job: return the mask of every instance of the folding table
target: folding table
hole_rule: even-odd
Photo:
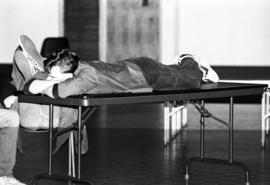
[[[208,84],[202,84],[200,88],[184,90],[171,90],[155,91],[151,93],[125,93],[103,94],[86,94],[57,99],[50,98],[44,95],[19,95],[19,102],[45,104],[49,105],[50,121],[49,125],[50,127],[50,133],[49,137],[50,141],[49,162],[49,167],[48,174],[43,174],[36,176],[38,177],[33,180],[36,181],[41,178],[53,178],[66,180],[67,179],[74,182],[81,182],[87,184],[92,184],[88,181],[81,179],[81,143],[78,142],[77,174],[75,177],[62,177],[52,174],[52,142],[53,108],[55,105],[59,106],[76,107],[78,110],[78,120],[77,124],[78,128],[78,141],[81,141],[82,121],[82,108],[85,107],[92,109],[94,109],[101,105],[124,104],[151,103],[156,103],[175,102],[181,104],[188,102],[193,103],[200,113],[201,117],[200,122],[201,126],[200,137],[200,156],[191,158],[187,161],[185,178],[188,182],[189,176],[189,169],[191,164],[196,161],[202,161],[227,164],[230,165],[234,165],[238,166],[244,170],[245,174],[246,185],[249,185],[249,171],[245,164],[233,160],[233,110],[234,112],[233,105],[234,105],[233,98],[239,96],[262,95],[267,85],[265,84],[228,83],[210,83]],[[207,117],[211,117],[219,122],[228,126],[229,136],[229,159],[227,160],[206,158],[204,155],[204,119]],[[229,104],[229,123],[223,121],[216,117],[204,108],[205,100],[215,98],[224,98],[228,96]],[[265,136],[262,135],[262,142],[265,143]]]

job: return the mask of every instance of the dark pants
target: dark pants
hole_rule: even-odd
[[[167,65],[162,64],[150,58],[144,57],[129,59],[130,62],[134,63],[140,67],[149,85],[155,90],[180,90],[187,89],[196,88],[200,87],[201,81],[203,74],[198,65],[197,62],[192,59],[188,60],[184,60],[181,64]]]
[[[4,109],[0,108],[0,176],[12,176],[15,163],[16,159],[17,142],[19,123],[19,117],[18,113],[12,110]]]

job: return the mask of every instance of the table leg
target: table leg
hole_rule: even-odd
[[[54,115],[53,114],[54,107],[51,103],[49,106],[49,163],[48,174],[51,175],[52,173],[52,153],[53,137],[53,119]]]
[[[60,181],[64,181],[73,183],[78,184],[92,185],[92,183],[90,181],[84,180],[81,179],[81,154],[81,144],[82,124],[82,108],[80,105],[78,108],[78,137],[77,135],[78,141],[78,159],[77,163],[78,171],[77,177],[57,175],[52,174],[52,154],[53,134],[53,106],[51,103],[49,106],[49,163],[48,174],[39,174],[34,177],[32,183],[32,185],[36,185],[40,179],[48,179]]]
[[[78,167],[77,172],[78,170],[77,178],[80,179],[81,177],[81,142],[82,126],[82,121],[81,114],[82,108],[80,105],[78,108],[78,133],[77,137],[78,141],[77,139],[78,147],[78,157],[77,166],[78,164],[77,169]]]
[[[228,126],[229,132],[229,159],[227,160],[211,158],[206,158],[204,155],[204,137],[205,121],[205,117],[212,117],[212,116],[204,107],[204,101],[201,101],[201,107],[200,111],[201,115],[200,122],[201,125],[200,130],[200,157],[191,157],[187,162],[185,168],[186,172],[185,176],[186,184],[188,184],[190,178],[189,175],[190,167],[193,162],[202,162],[209,163],[224,164],[232,166],[232,165],[237,166],[243,169],[245,173],[245,177],[246,185],[250,185],[249,175],[249,171],[246,165],[242,163],[237,161],[233,161],[233,115],[234,109],[233,105],[234,105],[233,101],[233,97],[230,97],[229,112],[229,122]],[[215,120],[219,120],[215,118],[214,116]],[[222,123],[224,124],[223,120]]]

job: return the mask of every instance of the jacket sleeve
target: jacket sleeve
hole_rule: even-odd
[[[25,94],[32,94],[29,89],[30,89],[30,87],[33,81],[36,80],[45,80],[48,76],[48,74],[44,72],[39,72],[36,74],[29,80],[24,84],[23,91]]]
[[[95,69],[91,67],[85,66],[86,67],[82,67],[78,68],[78,70],[77,74],[75,74],[73,78],[67,80],[54,85],[52,92],[54,98],[65,98],[72,95],[78,95],[87,93],[93,89],[96,88],[98,81],[97,75]]]
[[[26,82],[23,88],[23,92],[26,94],[32,94],[29,89],[30,89],[30,87],[31,83],[35,80],[34,78]]]

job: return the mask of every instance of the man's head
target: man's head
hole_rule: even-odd
[[[45,72],[50,73],[57,71],[57,72],[62,73],[74,73],[78,66],[79,62],[79,58],[75,53],[65,49],[60,52],[51,54],[44,62],[44,68]]]

